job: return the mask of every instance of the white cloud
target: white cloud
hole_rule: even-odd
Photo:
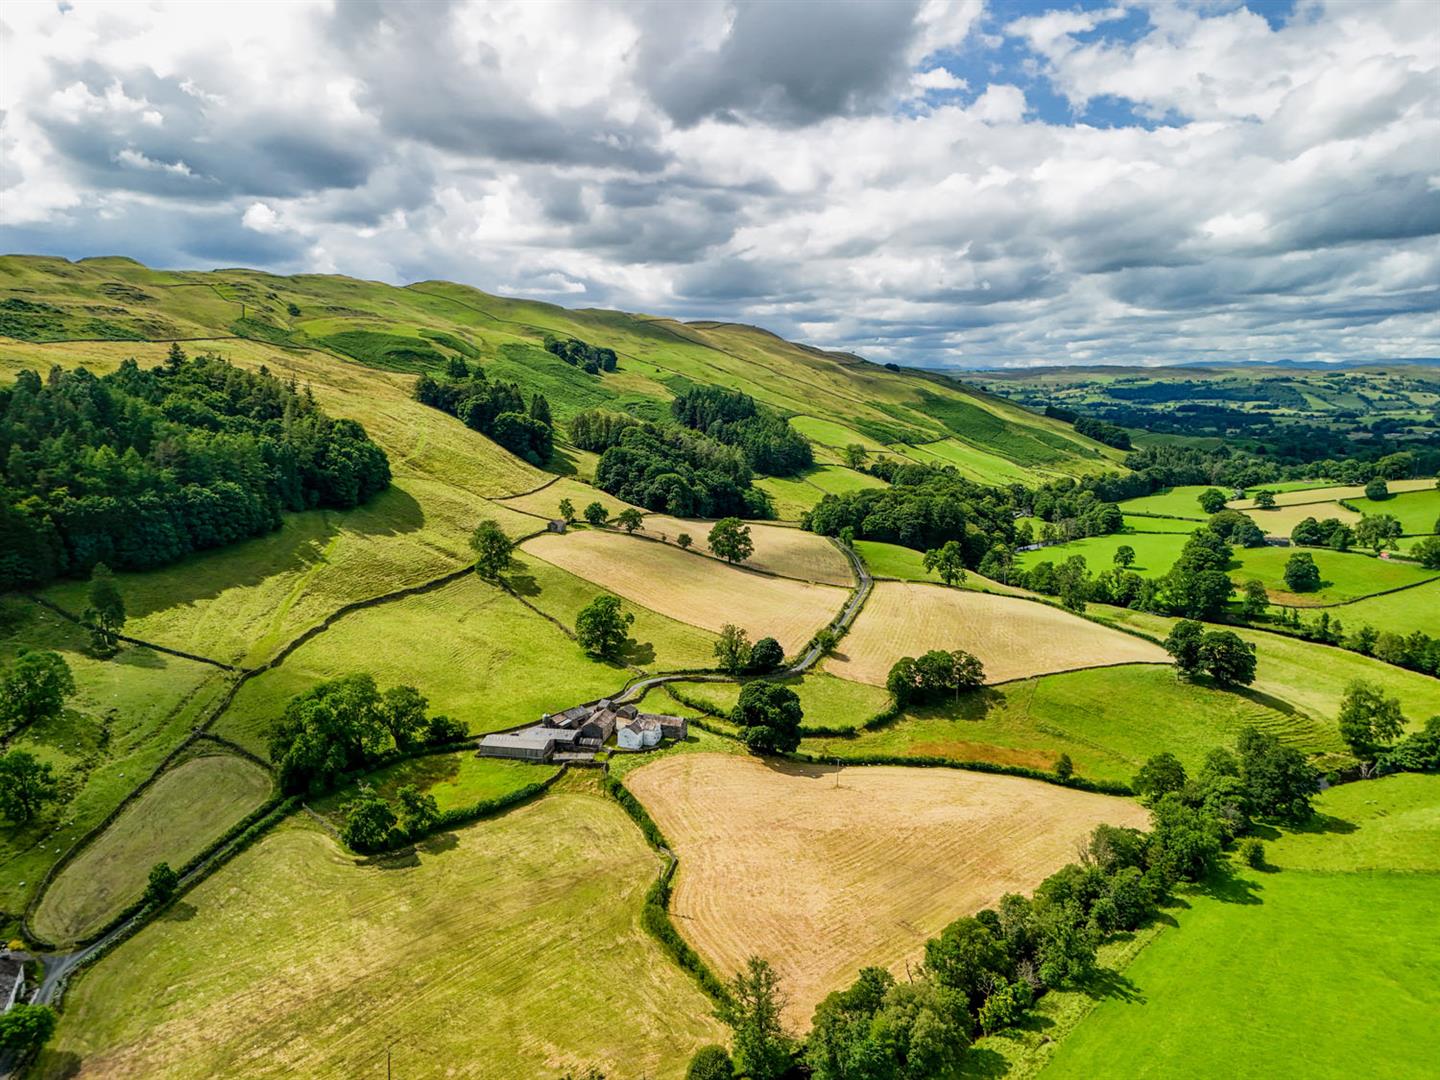
[[[975,2],[780,5],[496,2],[483,4],[274,5],[264,21],[214,5],[8,4],[0,69],[0,248],[77,255],[122,251],[163,265],[257,265],[404,281],[449,276],[495,290],[688,316],[745,319],[822,344],[904,362],[1142,361],[1211,357],[1433,355],[1440,351],[1440,174],[1440,29],[1413,4],[1302,5],[1278,30],[1241,6],[1150,4],[1141,33],[1114,34],[1122,10],[1056,10],[1001,25]],[[1088,102],[1115,98],[1172,126],[1098,128],[1047,112],[1044,78],[1082,114]],[[1016,42],[1032,51],[1031,70],[1001,61]]]

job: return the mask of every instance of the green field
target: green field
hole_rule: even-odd
[[[1157,517],[1150,517],[1134,514],[1124,514],[1124,529],[1139,533],[1176,533],[1188,535],[1200,525],[1197,521]]]
[[[1125,513],[1164,515],[1193,519],[1203,522],[1208,516],[1201,508],[1197,500],[1200,494],[1209,489],[1209,485],[1193,485],[1168,488],[1150,495],[1122,501],[1119,505]],[[1226,495],[1230,493],[1221,489]]]
[[[1284,567],[1295,548],[1265,546],[1254,548],[1236,548],[1228,572],[1238,586],[1251,577],[1261,580],[1276,603],[1299,606],[1341,604],[1373,594],[1435,579],[1438,575],[1413,563],[1390,559],[1378,559],[1361,552],[1339,552],[1326,549],[1309,549],[1321,573],[1322,584],[1320,590],[1301,594],[1290,593],[1284,579]],[[1016,564],[1027,570],[1047,560],[1057,565],[1074,554],[1084,556],[1091,571],[1098,573],[1111,568],[1115,551],[1124,544],[1134,548],[1137,562],[1129,569],[1146,577],[1160,577],[1170,570],[1189,537],[1183,533],[1121,533],[1079,539],[1018,554]],[[1396,624],[1407,630],[1419,628],[1408,623]]]
[[[875,541],[856,541],[855,547],[874,577],[939,583],[939,576],[923,567],[923,552],[898,545]],[[1001,582],[983,577],[973,572],[968,572],[964,582],[957,583],[958,587],[1000,593],[1019,594],[1023,591],[1010,587]]]
[[[1440,1012],[1440,936],[1434,932],[1434,910],[1440,903],[1440,781],[1432,777],[1402,777],[1333,789],[1318,800],[1320,811],[1332,819],[1327,828],[1285,836],[1269,849],[1277,872],[1244,871],[1228,888],[1186,894],[1174,928],[1166,929],[1122,972],[1126,993],[1107,996],[1058,1048],[1045,1076],[1091,1078],[1262,1076],[1350,1077],[1360,1073],[1418,1080],[1435,1075],[1434,1019]],[[1356,1060],[1368,1046],[1375,1056],[1368,1064]],[[1372,799],[1385,805],[1383,815],[1364,805]]]
[[[61,871],[44,893],[32,920],[33,929],[43,938],[56,944],[79,940],[100,930],[107,922],[144,893],[150,867],[163,861],[178,869],[271,796],[271,777],[256,764],[231,753],[205,753],[172,766],[116,819],[104,832]]]
[[[908,456],[922,463],[938,466],[953,466],[964,476],[970,480],[988,484],[1001,485],[1014,482],[1032,484],[1050,475],[1046,470],[1026,467],[957,439],[947,439],[942,441],[904,447]]]
[[[1128,782],[1147,757],[1170,750],[1188,766],[1197,766],[1212,747],[1232,744],[1240,728],[1253,725],[1307,751],[1339,752],[1343,748],[1335,728],[1262,695],[1224,691],[1178,680],[1170,668],[1148,665],[1131,665],[1042,676],[962,695],[958,703],[913,710],[889,726],[851,738],[821,737],[804,739],[801,750],[829,759],[878,754],[988,761],[1044,769],[1052,768],[1061,753],[1068,753],[1078,774],[1088,778]]]
[[[178,909],[121,946],[71,987],[59,1031],[39,1062],[39,1077],[384,1076],[387,1045],[397,1076],[427,1075],[442,1061],[447,1075],[534,1080],[596,1066],[610,1075],[678,1079],[697,1045],[721,1040],[721,1029],[693,981],[667,960],[640,926],[641,899],[662,866],[619,806],[576,785],[493,819],[424,841],[415,854],[369,861],[347,857],[319,827],[298,816],[187,895]]]
[[[1353,627],[1369,624],[1377,629],[1405,633],[1420,631],[1434,637],[1440,637],[1440,583],[1430,582],[1411,589],[1359,600],[1329,609],[1332,618],[1341,618],[1346,626]]]
[[[558,766],[479,757],[473,748],[454,753],[433,755],[409,759],[380,769],[310,804],[314,810],[338,824],[343,819],[345,806],[359,791],[362,784],[384,799],[394,801],[401,787],[409,785],[434,797],[441,812],[472,807],[485,800],[497,798],[547,779],[557,771]]]
[[[1440,518],[1440,490],[1432,489],[1396,494],[1384,500],[1371,500],[1364,497],[1348,500],[1364,515],[1387,514],[1398,518],[1406,535],[1432,534],[1436,532],[1437,518]]]
[[[619,690],[632,674],[621,665],[591,659],[561,629],[508,594],[472,575],[439,589],[351,614],[300,647],[281,665],[247,682],[217,726],[217,731],[264,756],[267,731],[291,697],[318,682],[357,671],[371,672],[381,689],[402,683],[416,686],[428,699],[431,711],[451,715],[477,733],[512,726]],[[630,605],[625,607],[637,615],[632,630],[632,660],[678,668],[710,666],[714,662],[707,634]],[[599,590],[561,572],[526,575],[527,559],[510,578],[522,594],[538,587],[532,602],[544,601],[573,622],[577,590],[594,597]],[[546,581],[565,583],[547,596]]]
[[[19,645],[58,651],[72,670],[78,691],[59,718],[29,726],[5,747],[31,752],[74,787],[73,797],[62,806],[46,810],[25,826],[0,825],[0,923],[24,910],[45,872],[78,840],[95,827],[185,739],[225,689],[227,677],[216,668],[140,648],[125,647],[110,661],[95,660],[88,651],[88,635],[76,626],[33,604],[16,599],[0,601],[0,658],[8,663]]]
[[[1440,715],[1440,681],[1351,651],[1260,630],[1235,627],[1236,633],[1257,647],[1257,673],[1253,689],[1281,700],[1313,716],[1327,720],[1336,716],[1347,684],[1359,678],[1379,685],[1399,698],[1412,727],[1417,727],[1430,715]],[[1091,604],[1087,614],[1163,639],[1177,620],[1157,615]],[[1401,598],[1413,592],[1422,592],[1440,587],[1429,585],[1394,595]],[[1332,616],[1348,613],[1354,605],[1330,609]]]
[[[797,521],[827,494],[841,494],[887,486],[882,480],[838,464],[817,466],[796,477],[761,477],[754,483],[772,497],[779,520]]]

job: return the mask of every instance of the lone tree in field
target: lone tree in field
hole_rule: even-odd
[[[1338,719],[1341,736],[1356,757],[1366,763],[1373,763],[1379,752],[1401,735],[1405,722],[1399,699],[1384,693],[1378,685],[1362,680],[1354,680],[1348,684],[1343,697]]]
[[[796,1047],[794,1041],[784,1029],[782,1017],[787,1001],[777,975],[767,962],[757,957],[751,957],[744,968],[731,981],[726,1001],[718,1011],[720,1018],[732,1028],[736,1070],[752,1080],[778,1080],[789,1071]]]
[[[966,574],[963,557],[963,550],[957,541],[950,540],[939,548],[927,550],[924,555],[923,564],[926,571],[935,573],[945,585],[950,586],[965,580]]]
[[[732,564],[737,564],[746,560],[752,555],[754,549],[749,527],[736,517],[728,517],[720,520],[713,526],[708,535],[708,546],[713,553]]]
[[[1202,669],[1201,651],[1204,635],[1204,625],[1198,621],[1185,619],[1176,623],[1163,643],[1166,652],[1172,657],[1175,667],[1180,674],[1192,677]]]
[[[634,614],[622,610],[620,598],[607,594],[597,597],[578,614],[575,627],[577,641],[586,652],[612,660],[618,658],[624,649],[628,636],[628,628],[634,621]]]
[[[498,523],[491,519],[485,519],[478,524],[470,538],[470,545],[476,556],[474,567],[478,575],[489,580],[494,580],[511,565],[513,544]]]
[[[732,722],[742,729],[741,739],[752,753],[765,754],[784,753],[796,750],[800,741],[800,729],[803,713],[798,696],[788,687],[763,680],[758,680],[744,685],[731,715]]]
[[[56,800],[59,796],[59,788],[52,765],[40,762],[29,751],[14,749],[0,756],[0,814],[16,824],[22,824],[31,820],[47,802]]]
[[[63,709],[65,700],[75,693],[76,688],[69,665],[58,653],[47,651],[32,651],[21,648],[12,664],[0,674],[0,736],[7,736],[28,725],[58,717]]]
[[[149,872],[147,886],[144,895],[145,902],[152,908],[161,906],[174,896],[179,884],[179,876],[165,861],[154,865]]]
[[[1377,555],[1383,550],[1396,547],[1398,540],[1403,533],[1402,523],[1391,514],[1365,515],[1354,528],[1355,541],[1359,546],[1372,549]]]
[[[867,455],[867,450],[862,444],[852,443],[845,446],[843,452],[847,466],[857,469],[865,462]]]
[[[1270,510],[1276,508],[1276,501],[1275,492],[1267,489],[1262,489],[1255,494],[1254,498],[1254,502],[1257,509],[1266,510]]]
[[[1072,761],[1070,757],[1067,753],[1062,753],[1057,760],[1054,769],[1056,777],[1062,781],[1068,780],[1073,776],[1074,770]]]
[[[558,510],[562,519],[568,524],[573,523],[576,519],[575,507],[569,498],[563,498],[559,501]]]
[[[92,571],[89,593],[89,606],[84,613],[84,619],[91,625],[92,647],[98,655],[106,656],[113,655],[118,647],[118,635],[123,629],[127,618],[123,600],[115,583],[112,571],[103,563],[96,563]]]
[[[733,675],[741,673],[749,665],[752,652],[752,647],[745,630],[733,624],[723,624],[713,650],[722,670]]]
[[[1312,592],[1320,589],[1322,581],[1319,568],[1310,552],[1298,552],[1291,555],[1286,562],[1283,573],[1285,583],[1292,592]]]
[[[609,512],[600,502],[596,501],[588,505],[584,511],[585,520],[592,526],[597,527],[603,526],[609,518]]]
[[[1262,581],[1256,579],[1248,579],[1242,587],[1241,612],[1248,618],[1257,618],[1264,615],[1269,606],[1269,595]]]
[[[771,672],[780,667],[784,659],[784,652],[782,647],[774,637],[766,637],[758,640],[750,649],[747,670],[753,673],[764,674]]]
[[[1122,569],[1127,569],[1136,562],[1136,552],[1132,545],[1123,544],[1118,546],[1113,555],[1113,564]]]
[[[1200,646],[1200,663],[1209,675],[1224,686],[1247,685],[1254,681],[1256,666],[1256,651],[1254,645],[1245,641],[1231,630],[1209,631],[1204,636]]]
[[[385,846],[392,830],[397,823],[397,819],[389,803],[367,790],[348,803],[345,824],[342,831],[342,839],[352,850],[363,853],[377,851]]]
[[[693,539],[688,533],[682,532],[677,537],[677,543],[680,548],[687,551],[693,544]]]
[[[1197,500],[1203,511],[1208,515],[1214,514],[1225,508],[1226,498],[1224,493],[1214,488],[1210,488],[1200,494]]]
[[[643,514],[638,510],[632,507],[627,507],[616,516],[616,524],[624,529],[626,533],[632,535],[638,529],[643,529]]]
[[[1368,481],[1364,488],[1364,494],[1367,500],[1380,501],[1390,498],[1390,494],[1386,480],[1380,476]]]

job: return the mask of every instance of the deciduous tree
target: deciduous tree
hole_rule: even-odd
[[[34,723],[53,719],[61,714],[66,699],[75,693],[76,688],[70,668],[62,656],[55,652],[31,650],[22,647],[13,662],[0,675],[0,732],[10,733]]]
[[[605,506],[598,501],[594,501],[586,506],[584,513],[585,521],[595,527],[603,526],[608,519],[609,513]]]
[[[1293,592],[1311,592],[1319,589],[1322,582],[1320,571],[1312,555],[1308,552],[1298,552],[1290,555],[1285,565],[1283,574],[1287,587]]]
[[[0,813],[16,824],[30,821],[44,804],[59,798],[59,788],[52,765],[40,762],[30,751],[13,749],[0,756]]]
[[[149,872],[146,890],[144,896],[145,902],[152,907],[159,907],[173,897],[179,885],[179,876],[167,863],[162,861],[154,865]]]
[[[935,573],[948,587],[965,580],[966,575],[963,550],[958,542],[951,540],[939,547],[926,551],[923,557],[923,564],[926,571]]]
[[[366,791],[351,800],[347,807],[345,824],[342,831],[342,839],[352,850],[363,853],[377,851],[385,847],[389,839],[390,833],[397,823],[397,819],[390,805],[372,792]]]
[[[620,599],[607,593],[593,599],[578,615],[575,626],[577,641],[586,652],[612,660],[618,658],[624,649],[628,636],[628,628],[634,621],[634,614],[623,610]]]
[[[744,629],[733,624],[728,623],[723,625],[719,635],[714,644],[713,651],[722,670],[732,675],[741,673],[749,664],[752,651],[752,646]]]
[[[744,685],[731,715],[732,722],[742,729],[741,739],[752,752],[763,754],[785,753],[795,750],[799,744],[803,711],[797,694],[788,687],[764,680],[757,680]]]
[[[1354,528],[1355,542],[1362,547],[1370,548],[1377,554],[1388,548],[1395,548],[1403,532],[1402,524],[1395,516],[1388,514],[1365,515]]]
[[[1363,680],[1353,680],[1347,685],[1342,701],[1338,719],[1341,736],[1357,758],[1368,763],[1373,763],[1380,752],[1403,733],[1405,722],[1399,698],[1385,693],[1379,685]]]
[[[617,525],[625,530],[627,534],[633,535],[636,530],[643,528],[643,514],[638,510],[632,507],[627,507],[618,514],[615,520]]]
[[[728,999],[718,1012],[734,1033],[735,1063],[739,1071],[753,1080],[779,1080],[789,1069],[797,1046],[784,1027],[783,1014],[787,1001],[778,976],[767,962],[757,957],[751,957],[744,968],[730,981]]]
[[[494,519],[484,519],[477,526],[470,537],[470,546],[476,555],[475,570],[481,577],[493,580],[511,566],[513,543]]]
[[[746,560],[753,554],[754,547],[749,526],[736,517],[728,517],[720,520],[711,529],[708,536],[708,545],[713,553],[732,564],[737,564]]]
[[[118,647],[118,635],[123,629],[127,618],[124,604],[111,571],[104,563],[96,563],[92,571],[88,596],[89,606],[83,616],[92,628],[92,641],[96,652],[102,655],[112,655]]]

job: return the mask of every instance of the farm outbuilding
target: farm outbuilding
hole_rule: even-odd
[[[642,713],[618,728],[616,732],[617,745],[621,748],[635,750],[653,747],[659,743],[661,738],[660,724],[653,718]]]
[[[555,728],[544,726],[534,726],[517,731],[487,735],[481,740],[479,756],[509,758],[544,762],[550,760],[556,751],[567,751],[575,748],[580,738],[579,730]]]

